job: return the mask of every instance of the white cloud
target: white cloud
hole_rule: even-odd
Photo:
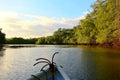
[[[3,28],[3,32],[6,33],[7,38],[8,37],[36,37],[45,36],[52,35],[53,32],[57,30],[57,29],[61,27],[62,28],[71,28],[76,25],[78,25],[79,21],[79,20],[84,18],[84,16],[72,19],[68,18],[64,18],[60,19],[56,18],[52,18],[45,16],[27,15],[29,14],[21,14],[14,12],[0,12],[0,27]]]
[[[18,13],[14,12],[0,12],[0,20],[7,18],[11,18],[10,17],[14,18],[18,16]]]

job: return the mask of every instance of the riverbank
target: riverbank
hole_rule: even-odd
[[[109,48],[120,49],[120,40],[115,40],[111,42],[105,42],[101,44],[99,44],[100,47]]]
[[[42,44],[36,44],[39,45],[79,45],[92,46],[97,46],[105,48],[109,48],[120,49],[120,40],[115,40],[111,42],[107,41],[102,43],[66,43],[52,44],[53,43],[49,44],[46,43]],[[26,46],[26,45],[29,46],[31,45],[31,44],[26,43],[21,43],[17,42],[19,43],[14,43],[14,45],[17,45],[19,47],[23,47],[23,44]],[[13,43],[12,43],[8,45],[13,45]],[[34,42],[34,44],[32,43],[32,45],[36,45],[35,44]],[[6,43],[6,45],[7,45],[7,44]]]

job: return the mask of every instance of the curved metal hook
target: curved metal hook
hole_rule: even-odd
[[[52,57],[52,64],[55,56],[55,55],[59,53],[60,52],[55,52]]]
[[[40,71],[42,71],[45,67],[49,65],[50,64],[47,64],[43,66]]]
[[[49,60],[45,58],[39,58],[37,59],[36,60],[36,61],[41,60],[45,60],[49,62],[50,63],[51,63],[50,60]]]
[[[50,64],[48,62],[44,61],[40,61],[36,63],[32,66],[34,66],[40,63],[46,63]]]

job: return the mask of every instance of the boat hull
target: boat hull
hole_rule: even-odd
[[[31,76],[32,77],[27,80],[52,80],[52,74],[50,69],[48,67],[46,70],[42,71],[39,73],[35,75]],[[61,67],[56,65],[55,68],[54,72],[55,70],[54,75],[54,80],[70,80],[70,79],[66,74]],[[38,78],[40,79],[37,79]]]

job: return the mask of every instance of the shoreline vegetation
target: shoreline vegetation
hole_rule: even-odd
[[[82,45],[99,46],[109,48],[113,48],[120,49],[120,1],[118,0],[96,0],[96,1],[92,6],[91,4],[92,11],[86,15],[85,19],[80,20],[79,25],[73,27],[72,29],[60,28],[56,31],[54,32],[52,36],[42,37],[37,38],[33,38],[25,39],[20,37],[8,38],[6,40],[6,44],[44,44],[49,45],[47,44],[58,45],[77,45]]]
[[[38,42],[40,38],[32,38],[28,39],[20,38],[13,38],[10,40],[7,39],[6,42],[6,44],[32,44],[45,45],[80,45],[93,46],[97,46],[105,48],[109,48],[120,49],[120,41],[119,40],[115,40],[112,42],[96,43],[56,43],[58,44],[50,43],[40,43],[42,44],[38,43]],[[18,39],[19,40],[14,40],[14,39]]]
[[[5,41],[5,35],[6,34],[2,33],[2,30],[1,32],[2,28],[0,28],[0,50],[2,50],[3,45],[4,47]]]

